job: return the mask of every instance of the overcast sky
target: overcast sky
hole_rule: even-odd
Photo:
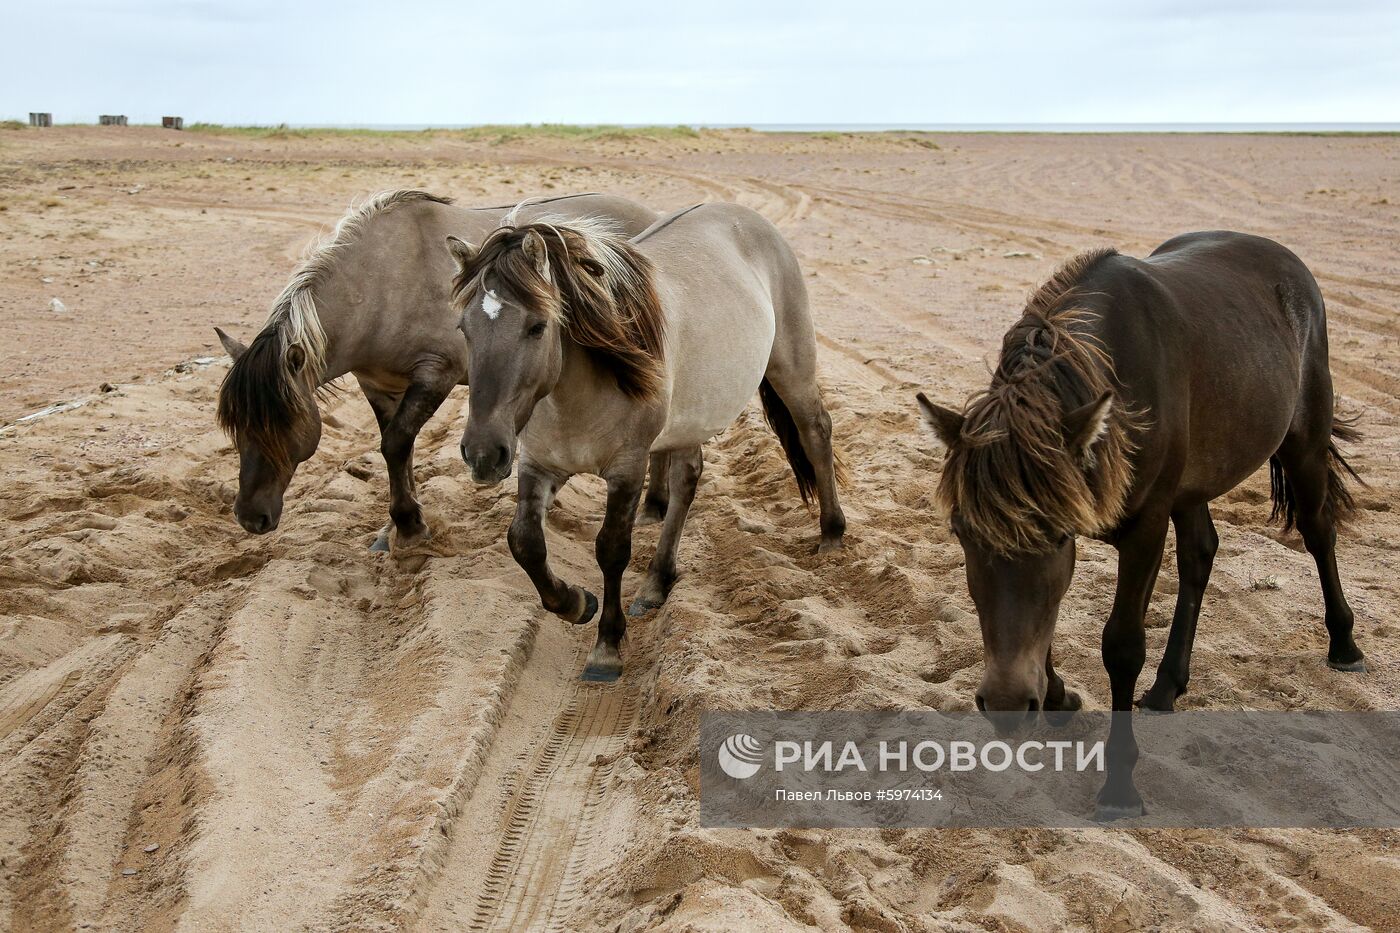
[[[1010,0],[927,2],[888,0],[675,0],[580,2],[556,0],[412,0],[372,3],[349,0],[20,0],[5,5],[5,52],[0,57],[0,118],[51,110],[59,122],[92,122],[99,113],[125,113],[143,122],[168,114],[221,123],[409,123],[556,122],[671,123],[1261,122],[1400,121],[1400,3],[1395,0],[1102,2]]]

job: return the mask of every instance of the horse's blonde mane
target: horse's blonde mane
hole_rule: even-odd
[[[240,446],[245,440],[256,444],[275,465],[288,467],[287,442],[290,434],[307,424],[312,416],[316,392],[325,374],[327,339],[315,305],[314,289],[332,269],[335,253],[358,237],[371,218],[398,205],[419,200],[447,204],[452,200],[419,190],[401,189],[378,192],[342,216],[329,236],[317,242],[277,298],[261,331],[230,369],[221,387],[218,408],[218,421]],[[302,362],[294,373],[287,367],[291,349],[299,348]]]
[[[450,204],[452,199],[415,189],[393,189],[375,193],[341,217],[330,234],[311,245],[302,264],[276,299],[264,329],[276,327],[280,336],[283,353],[292,346],[300,346],[307,354],[307,372],[313,386],[318,384],[324,371],[326,346],[324,332],[313,300],[313,289],[329,271],[336,252],[357,238],[372,217],[404,202],[421,201]]]

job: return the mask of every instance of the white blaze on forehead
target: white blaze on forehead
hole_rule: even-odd
[[[482,310],[490,320],[494,320],[498,317],[503,307],[502,303],[493,290],[487,290],[484,294],[482,300]]]

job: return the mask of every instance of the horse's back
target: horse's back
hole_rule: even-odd
[[[459,313],[451,307],[451,285],[456,267],[444,243],[450,234],[477,243],[498,226],[511,207],[506,205],[476,208],[418,199],[368,217],[355,238],[336,251],[333,274],[317,287],[317,304],[357,310],[339,333],[347,367],[386,391],[402,391],[415,368],[426,363],[459,369],[463,383],[466,379],[466,345],[458,329]],[[623,235],[633,235],[654,222],[658,213],[626,198],[598,193],[555,197],[527,204],[521,211],[521,220],[548,214],[571,218],[600,215],[614,221]]]
[[[1177,236],[1161,245],[1142,262],[1183,308],[1187,325],[1202,340],[1220,340],[1254,344],[1260,348],[1296,351],[1300,367],[1321,338],[1325,342],[1325,313],[1321,293],[1310,270],[1296,254],[1277,242],[1264,237],[1229,231],[1208,231]]]
[[[729,425],[753,397],[766,371],[778,326],[779,306],[795,261],[790,249],[772,224],[757,213],[738,204],[702,204],[637,243],[656,268],[658,290],[667,312],[667,368],[670,379],[669,409],[665,426],[654,445],[657,450],[702,443]]]
[[[1292,423],[1302,395],[1304,369],[1312,364],[1314,338],[1323,332],[1322,305],[1315,281],[1300,259],[1280,244],[1262,237],[1224,231],[1183,234],[1164,243],[1145,259],[1112,256],[1081,283],[1084,291],[1105,293],[1110,297],[1102,330],[1119,378],[1137,405],[1152,413],[1152,444],[1173,448],[1182,459],[1181,495],[1205,501],[1235,486],[1276,451]]]
[[[595,193],[585,193],[538,200],[522,209],[519,218],[522,223],[550,215],[571,219],[591,218],[595,217],[607,219],[614,224],[619,234],[625,237],[636,236],[655,223],[660,216],[658,212],[630,199],[620,196]]]

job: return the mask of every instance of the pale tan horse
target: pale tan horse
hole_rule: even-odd
[[[837,466],[831,443],[831,424],[816,380],[816,343],[801,268],[780,233],[757,213],[736,204],[705,204],[671,216],[630,241],[601,223],[511,218],[477,248],[454,238],[448,242],[459,268],[454,287],[468,341],[473,384],[462,451],[478,482],[495,483],[510,475],[518,441],[520,456],[518,508],[508,536],[512,552],[535,584],[545,608],[576,624],[589,622],[600,604],[592,592],[559,580],[548,566],[542,520],[549,499],[572,474],[592,473],[608,481],[606,515],[595,546],[604,581],[598,640],[582,674],[585,680],[611,681],[621,674],[620,644],[625,632],[620,581],[630,558],[634,517],[650,454],[667,454],[669,500],[657,551],[630,613],[640,614],[663,603],[676,579],[676,550],[702,468],[701,445],[733,423],[757,392],[790,461],[804,499],[814,491],[821,504],[821,551],[840,547],[846,523],[837,497]]]
[[[372,407],[382,434],[381,449],[389,470],[392,521],[402,545],[429,537],[413,480],[412,457],[416,435],[456,385],[467,383],[467,347],[458,328],[460,314],[451,308],[450,281],[454,265],[441,246],[447,234],[478,240],[494,230],[511,207],[469,209],[453,206],[450,200],[417,190],[395,190],[376,195],[341,220],[332,236],[312,253],[279,296],[263,329],[247,347],[215,327],[234,363],[221,387],[217,417],[234,441],[240,456],[239,492],[233,509],[242,527],[258,535],[275,529],[280,521],[284,493],[298,465],[314,453],[322,432],[316,392],[341,376],[352,373]],[[623,198],[584,193],[521,204],[520,217],[544,213],[575,218],[606,217],[634,234],[656,221],[657,213]],[[385,526],[373,548],[388,550],[389,526]]]

